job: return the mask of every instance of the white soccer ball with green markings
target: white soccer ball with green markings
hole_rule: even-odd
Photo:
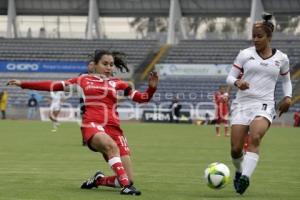
[[[209,187],[215,189],[219,189],[223,188],[226,184],[228,184],[230,177],[230,171],[228,167],[224,164],[222,163],[216,162],[211,164],[205,169],[204,176],[204,177],[208,186]]]

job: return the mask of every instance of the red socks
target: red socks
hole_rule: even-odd
[[[129,185],[129,180],[125,170],[121,161],[120,157],[113,157],[109,159],[108,162],[112,169],[115,173],[119,182],[122,187],[128,185]],[[109,181],[111,184],[111,179]]]
[[[117,176],[106,176],[108,177],[104,177],[98,180],[97,180],[96,184],[98,185],[96,186],[103,185],[101,186],[116,187],[120,187],[119,180],[118,182]]]

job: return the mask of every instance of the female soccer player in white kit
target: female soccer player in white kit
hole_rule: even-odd
[[[49,117],[53,124],[53,127],[52,132],[56,132],[58,128],[59,123],[57,117],[58,119],[59,112],[60,114],[61,108],[62,99],[64,96],[64,92],[60,91],[56,92],[51,92],[51,96],[52,100],[51,102],[50,109]]]
[[[273,15],[267,14],[263,14],[263,21],[255,23],[252,30],[252,38],[254,46],[240,51],[234,62],[233,66],[227,78],[227,83],[238,88],[235,100],[233,101],[231,109],[232,116],[231,127],[231,155],[233,164],[236,168],[236,172],[234,182],[234,186],[237,193],[243,194],[249,185],[249,180],[257,165],[259,158],[259,147],[262,139],[276,115],[274,96],[275,86],[279,75],[282,75],[282,82],[284,98],[278,108],[279,116],[283,113],[288,111],[288,109],[291,104],[292,88],[289,70],[289,60],[287,55],[276,49],[271,49],[270,44],[274,25],[269,21]],[[249,139],[248,150],[244,155],[243,150],[244,141],[249,131]],[[238,79],[240,72],[244,72],[242,78]]]

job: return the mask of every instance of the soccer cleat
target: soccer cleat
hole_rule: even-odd
[[[249,178],[247,176],[243,175],[239,178],[239,179],[237,183],[237,187],[236,192],[240,194],[243,194],[249,186],[250,185]]]
[[[96,174],[88,180],[84,182],[81,186],[81,189],[89,189],[96,188],[98,187],[96,183],[96,181],[104,177],[104,174],[102,172],[98,171],[97,173],[96,171]]]
[[[58,130],[58,126],[61,125],[57,122],[53,123],[53,129],[50,131],[54,132],[57,132]]]
[[[121,190],[120,194],[125,195],[132,195],[137,196],[141,195],[141,192],[138,190],[131,184],[131,185],[124,186]]]
[[[241,173],[240,172],[236,172],[235,175],[235,177],[233,181],[235,190],[237,190],[237,186],[240,176],[241,178]]]

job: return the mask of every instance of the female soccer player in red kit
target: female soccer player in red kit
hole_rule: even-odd
[[[123,90],[125,95],[137,102],[142,103],[150,101],[155,91],[159,81],[157,73],[151,72],[148,83],[148,89],[144,92],[140,92],[131,88],[126,82],[112,76],[113,71],[115,66],[121,70],[129,71],[126,65],[119,54],[115,54],[108,51],[96,51],[94,56],[95,68],[95,74],[85,74],[68,80],[62,81],[25,82],[17,80],[10,80],[7,84],[18,86],[24,89],[30,89],[48,91],[68,91],[72,85],[76,85],[82,88],[84,96],[85,111],[83,117],[81,128],[82,135],[89,148],[94,151],[102,153],[111,168],[115,172],[115,176],[106,176],[102,173],[98,172],[89,180],[83,183],[81,189],[91,189],[100,185],[112,187],[122,187],[120,194],[131,195],[139,195],[142,193],[133,186],[133,173],[132,164],[130,158],[130,151],[125,137],[121,128],[117,111],[117,91]]]
[[[229,109],[229,105],[228,107],[229,101],[229,96],[227,92],[226,91],[226,87],[224,86],[220,86],[218,91],[214,93],[215,112],[216,123],[215,124],[216,132],[216,136],[220,136],[220,125],[223,124],[224,124],[224,133],[227,138],[229,136],[228,131],[228,125]]]

